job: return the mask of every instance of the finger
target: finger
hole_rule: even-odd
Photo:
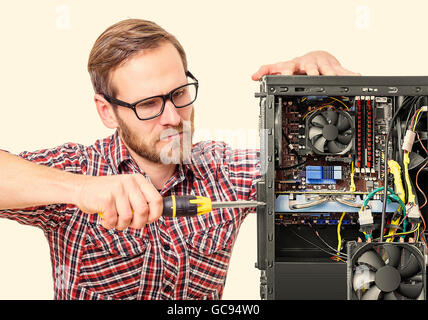
[[[135,175],[140,188],[148,204],[149,208],[147,223],[151,223],[157,220],[162,215],[163,209],[163,198],[153,185],[146,180],[142,175]]]
[[[128,197],[123,194],[117,197],[116,198],[116,206],[118,218],[117,219],[116,229],[119,230],[123,230],[127,228],[131,223],[133,215],[131,205],[130,205]]]
[[[133,214],[132,221],[130,227],[137,229],[142,229],[147,223],[148,219],[149,207],[146,199],[136,183],[135,181],[135,187],[132,193],[130,193],[129,198],[133,210]]]
[[[337,74],[336,73],[328,61],[324,59],[318,59],[318,69],[321,75],[333,76]]]
[[[143,229],[148,222],[149,212],[149,207],[147,203],[144,203],[136,209],[133,209],[134,211],[131,224],[128,226],[135,229]]]
[[[361,74],[353,72],[343,67],[338,60],[334,57],[330,55],[329,54],[327,58],[330,65],[335,71],[337,75],[361,75]]]
[[[116,206],[113,200],[113,198],[106,203],[105,209],[101,210],[102,214],[102,218],[101,225],[107,229],[112,229],[116,226],[117,220],[117,213]]]
[[[295,73],[296,71],[297,66],[295,62],[293,61],[287,61],[289,62],[284,62],[280,63],[265,65],[261,66],[259,69],[252,77],[253,80],[258,80],[265,75],[274,75],[278,74],[287,75],[291,75]]]
[[[257,72],[252,75],[252,80],[256,81],[258,80],[264,75],[268,74],[269,70],[269,65],[262,65]]]
[[[115,202],[117,213],[117,219],[116,230],[123,230],[128,227],[132,220],[132,209],[129,202],[128,192],[130,187],[128,183],[125,182],[128,180],[121,180],[119,184],[116,187],[114,191],[115,197]],[[124,176],[124,179],[129,178],[126,176]]]
[[[318,68],[317,67],[315,63],[308,63],[304,65],[303,70],[307,75],[312,76],[318,76],[319,74]]]
[[[284,75],[292,75],[296,73],[297,71],[297,63],[293,61],[287,61],[289,62],[279,63],[278,63],[272,66],[272,73],[276,72],[276,73]]]

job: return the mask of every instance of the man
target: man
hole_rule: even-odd
[[[162,197],[174,194],[191,194],[205,196],[218,201],[256,199],[255,182],[260,174],[256,150],[232,150],[225,144],[211,141],[192,144],[194,104],[199,86],[197,79],[188,69],[185,52],[178,40],[153,22],[129,18],[110,27],[96,40],[89,58],[88,69],[95,92],[94,99],[98,113],[105,126],[116,130],[112,136],[97,141],[90,146],[68,143],[55,148],[12,155],[4,151],[0,152],[0,216],[39,227],[44,231],[49,243],[53,270],[55,299],[219,299],[222,295],[232,248],[242,221],[251,210],[237,209],[216,210],[201,216],[174,219],[162,216]],[[339,62],[326,52],[317,51],[286,62],[263,66],[251,77],[254,81],[267,74],[294,74],[327,75],[354,74],[340,66]]]

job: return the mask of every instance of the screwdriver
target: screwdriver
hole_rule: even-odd
[[[202,215],[209,212],[213,209],[218,208],[245,208],[261,206],[266,204],[263,202],[239,200],[241,201],[213,201],[209,198],[200,196],[189,195],[179,196],[174,195],[163,198],[163,216],[175,218],[176,217],[182,217],[191,216]]]

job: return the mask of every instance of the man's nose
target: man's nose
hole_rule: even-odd
[[[178,126],[181,121],[181,118],[179,112],[178,114],[178,110],[170,100],[166,100],[164,110],[160,117],[161,126],[162,125]]]

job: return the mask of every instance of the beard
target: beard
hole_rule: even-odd
[[[116,117],[119,125],[118,131],[125,144],[134,152],[139,156],[151,162],[159,164],[171,164],[190,163],[190,159],[192,146],[192,142],[194,131],[194,109],[192,109],[190,120],[182,120],[178,126],[170,127],[167,128],[158,134],[154,133],[147,137],[143,137],[132,131],[127,124],[123,121],[115,110]],[[182,134],[182,135],[171,140],[163,140],[169,136],[172,136],[178,134]]]

